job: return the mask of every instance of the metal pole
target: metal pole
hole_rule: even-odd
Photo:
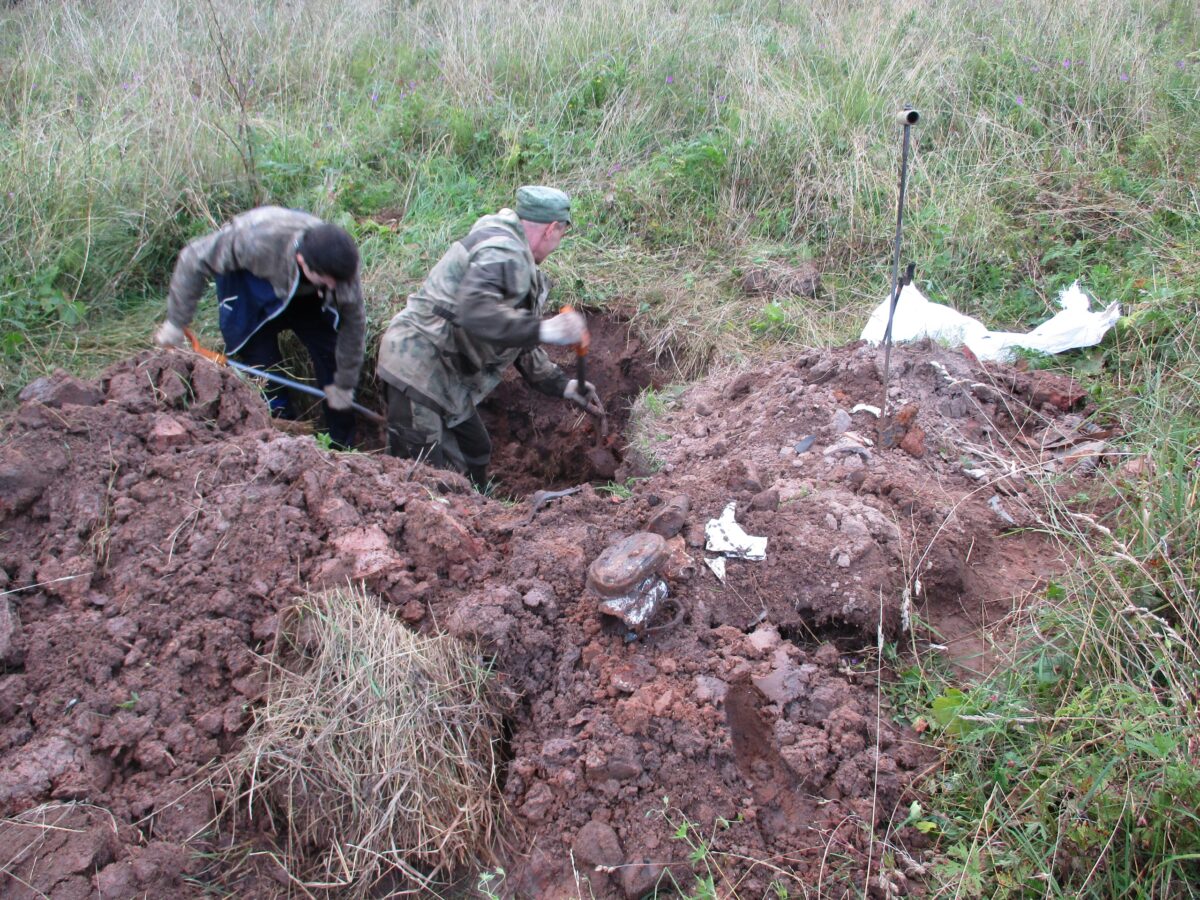
[[[260,369],[229,359],[225,354],[203,347],[190,328],[184,328],[184,333],[194,352],[219,365],[226,365],[232,368],[300,391],[323,400],[327,399],[323,390],[293,380],[281,375]],[[386,425],[385,417],[353,401],[350,408],[376,424]]]
[[[324,391],[275,373],[250,366],[230,359],[226,359],[226,365],[250,375],[268,380],[324,400],[326,399]],[[376,424],[386,424],[386,418],[356,402],[351,402],[351,409]]]
[[[903,220],[904,202],[906,189],[911,127],[919,121],[920,114],[907,103],[897,117],[903,128],[902,149],[896,231],[895,231],[889,315],[883,341],[884,347],[883,397],[880,407],[881,421],[886,418],[887,410],[893,320],[901,289],[906,281],[911,279],[911,273],[902,281],[899,274]]]

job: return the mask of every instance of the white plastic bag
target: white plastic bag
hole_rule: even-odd
[[[931,302],[914,286],[908,285],[901,291],[893,323],[892,338],[897,344],[926,337],[954,346],[966,345],[981,361],[1010,361],[1017,347],[1053,354],[1099,343],[1121,314],[1119,303],[1115,302],[1097,312],[1090,311],[1090,300],[1076,282],[1060,293],[1058,300],[1062,310],[1027,334],[989,331],[982,323],[947,306]],[[873,311],[860,337],[873,345],[882,342],[888,321],[889,299],[885,300]]]

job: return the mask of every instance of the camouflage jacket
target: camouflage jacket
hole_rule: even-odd
[[[529,384],[546,395],[561,397],[568,379],[537,345],[539,321],[545,309],[549,284],[536,265],[519,219],[513,211],[505,209],[478,220],[465,238],[455,242],[388,326],[380,347],[378,373],[382,379],[408,393],[412,399],[439,412],[451,427],[469,419],[478,403],[496,387],[508,365],[513,364]]]
[[[301,279],[295,251],[305,231],[321,223],[321,219],[304,212],[276,207],[261,207],[238,215],[218,231],[192,241],[181,252],[170,283],[167,312],[168,320],[182,329],[194,319],[199,300],[211,279],[243,271],[269,282],[280,303],[272,315],[279,315],[290,301]],[[333,304],[338,323],[337,330],[335,385],[347,389],[355,388],[361,370],[365,347],[365,314],[359,278],[352,282],[340,283],[326,300],[326,306]]]

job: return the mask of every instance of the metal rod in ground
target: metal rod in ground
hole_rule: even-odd
[[[911,127],[919,120],[920,113],[907,104],[897,117],[903,126],[902,148],[896,230],[895,235],[888,322],[883,339],[884,346],[883,394],[880,406],[881,421],[886,418],[887,410],[893,320],[903,282],[900,278],[899,273],[903,223],[904,202],[906,189]]]
[[[324,391],[318,388],[305,384],[275,373],[253,367],[227,358],[226,364],[235,369],[256,377],[262,378],[299,391],[324,400],[326,399]],[[351,404],[351,408],[365,418],[377,424],[386,424],[385,417],[355,402]]]

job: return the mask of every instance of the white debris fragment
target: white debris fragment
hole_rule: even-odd
[[[724,509],[720,518],[711,520],[706,523],[705,532],[707,540],[706,550],[721,553],[727,558],[758,560],[765,559],[767,538],[748,535],[735,520],[736,501],[730,501]]]
[[[715,558],[705,558],[704,561],[721,583],[725,582],[725,557],[717,557]]]
[[[1010,525],[1017,525],[1016,520],[1002,507],[999,495],[993,495],[988,501],[988,506],[1004,521]]]
[[[651,618],[659,605],[668,595],[667,584],[661,579],[652,575],[627,594],[620,597],[607,599],[600,604],[600,610],[621,619],[632,628],[641,627]]]
[[[976,481],[980,481],[987,477],[989,474],[988,470],[980,468],[964,468],[963,472],[969,477]]]
[[[881,416],[881,411],[879,407],[863,403],[860,403],[852,408],[851,413],[865,412],[869,413],[877,418]]]
[[[823,452],[823,456],[828,456],[854,454],[862,458],[865,462],[869,462],[871,458],[870,452],[866,447],[847,436],[843,436],[843,438],[827,448]]]

